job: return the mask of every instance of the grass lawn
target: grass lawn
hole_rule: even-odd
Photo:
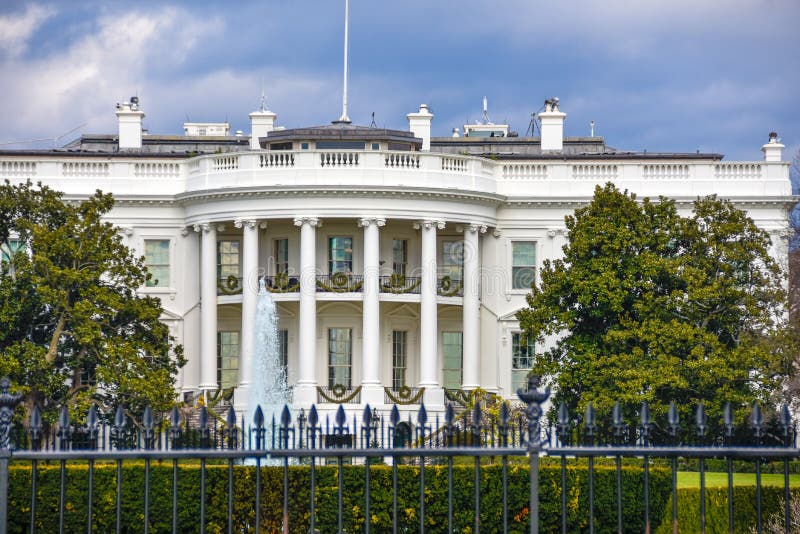
[[[699,473],[695,472],[678,471],[677,476],[677,483],[679,488],[699,488],[700,484]],[[705,472],[705,483],[706,487],[727,487],[728,481],[727,472]],[[734,486],[754,486],[756,481],[756,477],[755,473],[734,473],[733,478],[733,482]],[[784,476],[781,474],[761,474],[762,486],[784,486]],[[800,475],[794,474],[790,476],[790,486],[795,487],[800,487]]]

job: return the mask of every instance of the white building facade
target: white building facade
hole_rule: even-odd
[[[464,137],[430,138],[432,115],[425,106],[408,115],[409,132],[360,127],[340,122],[316,128],[274,129],[275,114],[265,109],[251,114],[251,136],[229,136],[229,125],[188,125],[185,136],[141,135],[142,111],[136,101],[117,105],[120,128],[117,135],[87,136],[57,151],[0,151],[0,179],[40,181],[72,198],[85,198],[97,189],[112,193],[118,201],[110,217],[134,252],[144,256],[154,278],[140,292],[160,297],[164,318],[189,361],[181,370],[175,388],[188,399],[202,392],[235,388],[234,406],[243,409],[251,379],[246,363],[252,358],[258,282],[263,277],[279,311],[279,343],[297,407],[318,403],[322,410],[368,404],[381,410],[396,402],[441,412],[447,400],[477,387],[511,398],[523,383],[537,348],[524,343],[515,314],[526,305],[525,297],[544,260],[559,257],[566,242],[564,217],[591,200],[595,187],[609,181],[642,197],[670,196],[687,212],[696,197],[714,193],[731,200],[773,236],[773,254],[785,265],[788,211],[792,202],[788,168],[775,135],[762,148],[763,160],[725,163],[718,154],[671,154],[625,152],[609,148],[601,137],[564,138],[564,113],[550,100],[541,116],[542,137],[515,137],[504,125],[465,126]]]

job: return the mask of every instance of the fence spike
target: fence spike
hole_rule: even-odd
[[[345,412],[341,403],[338,407],[335,418],[336,428],[342,432],[347,422]]]
[[[41,414],[39,409],[38,404],[34,404],[34,406],[30,418],[30,429],[31,437],[33,440],[37,439],[41,430]]]
[[[640,409],[640,424],[643,429],[649,429],[651,422],[649,403],[646,401],[642,401]]]
[[[476,400],[475,404],[473,408],[473,425],[475,429],[479,429],[481,425],[482,421],[482,409],[480,400]]]
[[[733,408],[731,402],[725,402],[723,409],[723,420],[726,431],[726,436],[731,437],[733,433],[734,423],[735,425]]]
[[[758,402],[754,402],[750,418],[750,425],[754,432],[755,437],[760,438],[762,434],[763,419],[763,415],[761,411],[760,406]]]
[[[146,405],[143,415],[142,423],[145,429],[145,430],[152,431],[154,424],[152,409],[150,405]]]
[[[787,437],[790,433],[792,422],[791,416],[788,405],[785,403],[781,405],[780,416],[780,422],[782,429],[784,437]]]
[[[308,419],[308,425],[312,430],[317,427],[319,420],[318,412],[315,405],[312,405],[309,412]]]
[[[253,421],[258,431],[264,427],[264,415],[260,405],[257,405],[254,415],[254,419]]]
[[[420,427],[424,428],[428,420],[427,410],[426,409],[424,403],[421,403],[420,408],[418,412],[417,419]]]
[[[67,406],[62,406],[60,410],[59,419],[59,425],[60,429],[64,429],[65,430],[69,428],[70,422],[69,412]]]
[[[567,404],[563,402],[559,404],[558,417],[558,423],[559,427],[563,426],[568,428],[569,424],[569,416]]]
[[[623,420],[621,403],[618,401],[616,401],[612,410],[612,424],[615,428],[621,428],[623,425]]]
[[[697,407],[695,415],[695,420],[697,428],[697,435],[701,437],[705,435],[707,424],[707,416],[705,410],[704,404],[701,400]]]
[[[208,431],[209,420],[208,413],[206,406],[201,406],[199,416],[199,429],[201,433],[201,436]]]
[[[226,424],[230,432],[236,425],[236,413],[233,407],[234,406],[230,406],[228,412],[226,420]]]
[[[595,411],[592,402],[590,401],[587,406],[585,411],[584,424],[587,436],[592,436],[594,432],[595,426]]]
[[[454,410],[452,404],[447,404],[445,410],[445,422],[447,426],[452,426],[454,419]]]
[[[284,429],[288,429],[291,424],[291,416],[289,408],[287,404],[285,404],[282,411],[281,418],[281,427]]]
[[[392,406],[392,409],[390,415],[390,421],[392,425],[392,426],[396,428],[400,421],[400,416],[399,411],[396,404]]]
[[[668,425],[670,434],[674,436],[676,435],[679,427],[679,412],[676,405],[674,401],[672,401],[669,408],[668,413]]]
[[[505,426],[508,424],[509,416],[509,411],[508,404],[505,400],[501,404],[499,413],[501,425]]]

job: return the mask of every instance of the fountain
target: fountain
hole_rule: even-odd
[[[277,330],[277,315],[275,303],[266,288],[264,279],[260,279],[255,320],[255,339],[251,369],[251,382],[246,411],[246,425],[252,426],[257,406],[260,406],[264,416],[265,438],[268,447],[271,443],[272,420],[279,426],[281,412],[284,406],[290,402],[290,391],[287,384],[286,372],[280,357]],[[251,446],[256,446],[254,437]]]

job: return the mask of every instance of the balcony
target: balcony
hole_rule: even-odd
[[[265,286],[270,293],[297,293],[300,289],[300,281],[299,277],[290,275],[286,273],[279,273],[278,275],[272,276],[264,276]]]
[[[447,275],[438,278],[437,285],[437,295],[445,297],[459,297],[463,296],[463,280],[453,278]]]
[[[421,277],[408,277],[399,273],[395,273],[390,276],[384,276],[380,277],[379,286],[381,293],[394,294],[420,294]]]
[[[384,404],[407,405],[412,405],[421,404],[423,400],[425,389],[424,387],[414,387],[402,386],[397,388],[389,387],[384,387]]]
[[[217,295],[240,295],[242,292],[242,278],[235,275],[231,275],[227,277],[219,278],[217,282]]]
[[[329,275],[318,275],[316,278],[316,292],[343,293],[352,293],[361,292],[363,287],[363,276],[340,272]]]
[[[317,403],[350,404],[360,404],[362,386],[357,386],[356,388],[352,388],[339,384],[329,387],[317,386]]]

